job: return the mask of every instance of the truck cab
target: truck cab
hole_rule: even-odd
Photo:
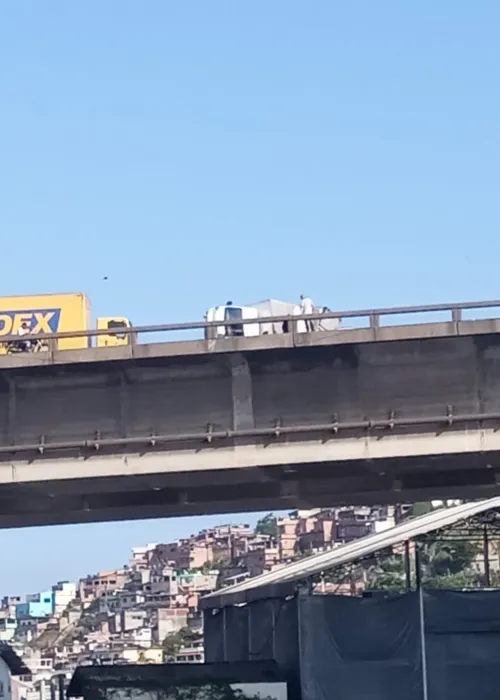
[[[101,317],[97,319],[97,330],[110,330],[110,335],[104,334],[98,335],[96,339],[96,347],[111,347],[122,346],[130,344],[133,340],[132,334],[120,332],[120,329],[130,329],[132,325],[129,319],[119,316]]]
[[[256,308],[250,307],[233,305],[232,303],[227,303],[226,305],[209,308],[205,315],[205,320],[209,322],[221,322],[220,326],[205,328],[205,339],[213,339],[223,337],[254,337],[260,335],[260,325],[258,324],[259,312]],[[254,320],[258,321],[255,323],[237,323],[245,320]]]

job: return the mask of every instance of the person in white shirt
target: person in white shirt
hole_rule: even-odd
[[[20,327],[18,331],[18,335],[21,336],[30,335],[30,329],[29,325],[25,322],[23,322]],[[30,341],[22,341],[18,344],[21,351],[28,351],[30,348]]]
[[[307,297],[308,296],[301,295],[300,300],[301,298],[300,309],[302,315],[312,315],[314,310],[313,305],[311,298]],[[314,322],[311,318],[311,320],[305,320],[306,327],[306,331],[310,332],[314,331]]]

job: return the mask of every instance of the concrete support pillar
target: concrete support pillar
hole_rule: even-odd
[[[240,353],[236,353],[228,356],[231,369],[232,380],[233,430],[238,430],[253,429],[255,425],[253,406],[252,382],[249,365],[244,356]]]

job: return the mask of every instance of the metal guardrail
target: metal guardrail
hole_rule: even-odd
[[[59,441],[47,442],[43,435],[39,443],[0,445],[0,455],[34,452],[43,455],[49,452],[69,450],[86,450],[94,453],[107,448],[136,448],[152,450],[174,444],[201,443],[214,447],[214,443],[226,444],[229,439],[258,439],[277,440],[294,436],[305,437],[312,434],[330,435],[332,439],[343,437],[342,433],[362,431],[367,435],[391,434],[394,430],[423,427],[437,429],[441,432],[447,429],[454,429],[475,424],[495,423],[495,430],[500,420],[500,412],[471,413],[455,414],[449,405],[445,413],[434,415],[398,418],[391,411],[386,418],[340,421],[334,418],[331,423],[325,423],[287,426],[278,421],[272,426],[248,429],[230,430],[214,430],[212,425],[208,424],[205,431],[173,434],[158,434],[113,438],[102,438],[98,433],[93,438],[70,441]]]
[[[94,329],[53,333],[44,333],[22,336],[22,341],[56,341],[60,339],[86,338],[90,339],[98,336],[121,335],[129,335],[134,339],[141,334],[146,334],[184,331],[202,329],[215,329],[222,326],[233,326],[280,323],[288,322],[293,325],[300,321],[335,319],[340,320],[362,318],[368,318],[370,328],[378,328],[382,317],[403,315],[428,314],[443,312],[450,312],[450,322],[461,322],[465,310],[480,310],[494,308],[500,308],[500,299],[491,301],[452,303],[414,306],[382,307],[384,308],[321,312],[305,315],[292,315],[270,316],[254,319],[228,320],[207,322],[201,321],[118,328],[112,329]],[[19,334],[0,337],[2,343],[20,342]]]

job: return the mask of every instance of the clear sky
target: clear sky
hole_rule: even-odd
[[[398,0],[313,0],[191,0],[105,0],[21,0],[0,3],[0,240],[2,294],[86,291],[97,314],[124,314],[138,324],[200,319],[208,306],[230,299],[244,304],[269,296],[292,301],[305,292],[317,303],[337,309],[374,306],[498,298],[500,123],[500,3],[496,0],[421,0],[415,3]],[[131,545],[175,538],[217,518],[193,519],[0,532],[1,551],[13,553],[10,564],[4,560],[0,592],[31,591],[54,581],[125,562]]]

